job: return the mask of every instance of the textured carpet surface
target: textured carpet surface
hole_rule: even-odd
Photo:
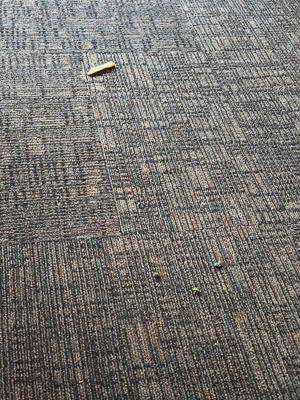
[[[299,264],[300,232],[299,216],[300,114],[300,3],[296,0],[2,0],[0,4],[0,276],[1,319],[0,354],[0,399],[7,400],[199,400],[300,399],[299,317]],[[85,75],[89,68],[110,60],[116,61],[117,70],[92,78]],[[222,269],[212,266],[217,259],[222,261]],[[193,286],[202,290],[199,296],[192,292]]]

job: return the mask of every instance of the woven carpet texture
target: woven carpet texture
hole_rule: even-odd
[[[0,400],[300,400],[299,314],[300,194],[300,2],[295,0],[1,0],[0,7],[0,294],[1,301]],[[94,77],[87,76],[88,69],[111,60],[116,63],[116,69]]]

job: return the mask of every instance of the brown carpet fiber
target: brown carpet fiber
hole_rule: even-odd
[[[0,294],[1,301],[0,400],[236,400],[300,399],[299,372],[299,273],[300,221],[299,217],[300,113],[300,2],[293,0],[1,0],[0,7]],[[116,61],[117,69],[101,76],[87,77],[88,68],[110,60]],[[219,259],[222,265],[219,269],[213,264]]]

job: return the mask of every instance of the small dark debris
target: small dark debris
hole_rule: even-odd
[[[192,287],[192,292],[196,295],[200,295],[201,294],[201,290],[199,288],[195,287],[193,289]]]
[[[215,268],[219,268],[219,270],[222,266],[222,262],[219,260],[215,262],[213,263],[215,264],[213,264]]]

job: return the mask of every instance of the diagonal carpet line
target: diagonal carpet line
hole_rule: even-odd
[[[91,100],[91,93],[89,89],[88,81],[88,77],[86,71],[84,67],[84,63],[82,61],[82,67],[85,74],[86,84],[88,88],[89,92],[89,96],[90,100]],[[104,158],[105,160],[106,169],[107,171],[110,183],[111,189],[113,188],[112,183],[110,176],[110,172],[109,171],[107,159]],[[95,116],[95,112],[93,103],[91,102],[92,103],[93,110],[94,120],[97,127],[98,135],[100,136],[99,132],[99,128],[97,120]],[[115,196],[114,199],[115,204],[116,202]],[[118,214],[119,220],[120,222],[120,217]],[[114,194],[112,195],[114,196]],[[101,144],[101,141],[100,142]],[[103,153],[104,155],[104,152]]]

